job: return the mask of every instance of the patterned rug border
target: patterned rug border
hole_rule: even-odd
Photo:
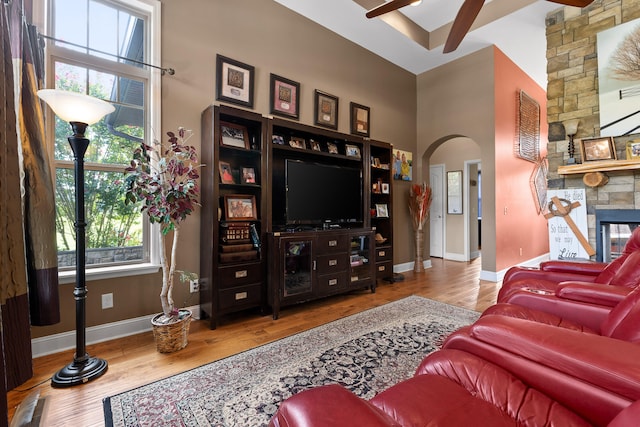
[[[337,339],[341,344],[347,343],[367,334],[380,330],[382,324],[385,329],[418,317],[425,317],[427,313],[414,311],[427,305],[437,309],[437,316],[446,316],[450,315],[467,319],[470,324],[481,314],[478,312],[416,295],[412,295],[407,297],[364,310],[358,313],[346,316],[278,340],[272,341],[243,351],[187,370],[104,398],[103,408],[106,427],[125,425],[129,424],[114,424],[112,400],[116,398],[149,388],[172,379],[178,379],[192,375],[202,370],[210,369],[214,364],[223,367],[238,359],[247,358],[251,359],[255,355],[268,351],[272,346],[275,350],[279,347],[292,348],[289,343],[305,339],[310,336],[323,337],[335,344]],[[379,322],[363,325],[360,320],[374,316],[381,316]],[[347,322],[356,324],[359,328],[351,328],[347,334],[339,327]],[[399,311],[404,317],[396,320],[393,315]],[[331,331],[340,331],[339,338]],[[296,358],[296,354],[291,354],[287,357]],[[412,367],[414,370],[418,365]]]

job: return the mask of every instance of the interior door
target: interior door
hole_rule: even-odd
[[[445,166],[442,164],[430,166],[430,185],[432,189],[432,201],[429,218],[430,220],[430,256],[442,258],[444,253],[444,174]]]

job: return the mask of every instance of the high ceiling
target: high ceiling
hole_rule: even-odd
[[[274,0],[279,3],[416,75],[488,46],[494,44],[535,80],[541,87],[547,88],[545,18],[548,12],[563,7],[558,4],[542,0],[490,0],[486,2],[470,31],[456,51],[445,55],[442,51],[451,24],[464,0],[423,0],[419,6],[409,6],[371,20],[365,17],[366,11],[381,4],[385,0]]]

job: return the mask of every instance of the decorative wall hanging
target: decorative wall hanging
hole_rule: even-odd
[[[216,99],[248,107],[253,109],[254,70],[254,67],[226,57],[218,54],[216,57]]]
[[[537,101],[526,94],[524,91],[520,90],[517,95],[517,101],[518,109],[516,117],[516,130],[517,136],[514,151],[515,156],[532,162],[537,163],[540,159],[539,138],[540,140],[540,107]]]
[[[535,166],[532,174],[530,178],[530,184],[538,215],[541,214],[545,209],[547,202],[547,185],[548,163],[546,156],[538,162]]]

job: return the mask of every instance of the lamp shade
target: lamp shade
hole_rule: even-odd
[[[563,123],[566,133],[568,136],[572,136],[576,134],[578,129],[578,127],[580,120],[578,119],[571,119],[573,120],[568,120]]]
[[[75,92],[52,89],[41,89],[36,94],[49,105],[57,116],[67,122],[78,122],[90,125],[98,122],[101,118],[115,110],[115,108],[112,104],[91,96]]]

